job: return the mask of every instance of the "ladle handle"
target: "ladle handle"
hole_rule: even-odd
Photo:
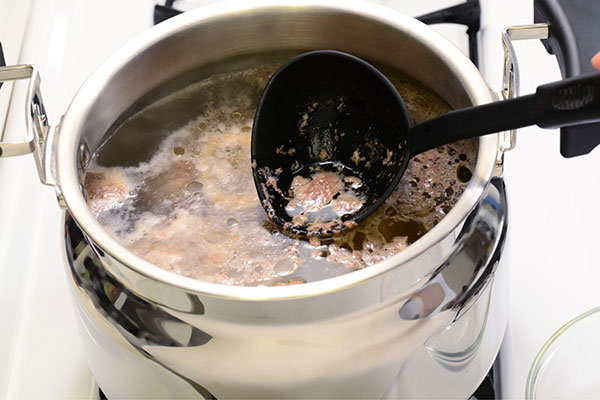
[[[549,83],[539,86],[534,94],[454,111],[412,127],[409,131],[409,152],[412,156],[445,144],[460,140],[536,124],[543,128],[552,128],[590,122],[600,120],[600,73],[596,73]]]

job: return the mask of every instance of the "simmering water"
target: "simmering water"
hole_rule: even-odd
[[[189,86],[147,107],[124,123],[95,155],[86,175],[85,188],[90,208],[105,228],[118,240],[136,254],[168,270],[204,281],[235,285],[276,285],[295,284],[323,279],[370,266],[402,250],[422,236],[450,211],[469,180],[476,156],[476,141],[471,140],[438,148],[413,158],[396,190],[378,210],[353,229],[333,238],[311,240],[289,237],[269,221],[257,198],[251,170],[250,147],[252,120],[262,89],[277,66],[269,65],[253,69],[218,75]],[[450,110],[447,104],[433,93],[407,78],[394,75],[390,77],[404,98],[412,120],[418,123]],[[150,155],[140,162],[124,157],[120,160],[115,156],[121,135],[132,135],[156,143]],[[158,116],[177,109],[175,105],[194,101],[199,104],[188,122],[174,129],[167,129],[151,122]]]

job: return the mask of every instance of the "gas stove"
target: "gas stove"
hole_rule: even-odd
[[[484,384],[497,387],[494,397],[524,397],[527,373],[534,356],[545,340],[563,323],[600,302],[595,283],[600,277],[596,227],[600,224],[595,202],[600,196],[600,150],[596,149],[590,155],[566,160],[559,155],[559,131],[546,131],[533,127],[519,130],[517,147],[505,155],[505,176],[510,193],[510,234],[506,254],[511,270],[511,291],[508,327],[495,372],[493,385],[491,374]],[[0,159],[0,255],[0,305],[4,319],[0,329],[0,356],[5,362],[0,365],[0,398],[98,398],[100,393],[84,360],[67,283],[62,252],[62,214],[56,203],[53,189],[40,184],[31,157]],[[151,27],[155,21],[155,9],[174,8],[182,12],[211,2],[207,0],[182,0],[167,3],[148,0],[117,1],[33,0],[14,2],[0,0],[0,36],[8,64],[37,64],[42,77],[42,89],[50,123],[56,124],[84,79],[108,56],[133,37]],[[432,26],[479,62],[479,68],[493,90],[500,91],[502,87],[503,50],[500,32],[507,26],[534,23],[533,1],[513,0],[481,0],[481,20],[479,34],[470,26],[445,23]],[[520,68],[522,94],[533,92],[538,85],[562,78],[556,58],[548,53],[540,40],[515,42]],[[24,88],[17,84],[3,86],[0,92],[0,124],[4,121],[5,140],[17,138],[26,130],[23,116]],[[434,11],[464,4],[461,0],[431,0],[427,2],[407,2],[379,0],[380,4],[435,23]],[[489,398],[490,392],[480,388],[476,397]]]

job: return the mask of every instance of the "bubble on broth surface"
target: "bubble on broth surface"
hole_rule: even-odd
[[[252,122],[258,100],[267,81],[278,66],[268,66],[215,76],[189,86],[156,102],[125,122],[94,157],[87,171],[85,185],[89,206],[105,229],[134,253],[168,270],[203,281],[234,285],[290,285],[324,279],[367,267],[401,251],[422,236],[446,215],[465,189],[467,173],[456,168],[465,168],[470,174],[473,169],[477,147],[475,139],[440,147],[413,158],[397,188],[381,207],[354,229],[332,238],[310,242],[304,239],[289,237],[268,219],[258,200],[251,171],[250,146]],[[398,75],[387,73],[405,100],[412,121],[418,123],[451,110],[438,96],[416,83]],[[132,165],[131,160],[139,156],[139,150],[118,146],[121,134],[160,137],[145,159]],[[174,129],[165,129],[157,116],[166,116],[182,104],[188,104],[193,117]]]
[[[201,182],[194,181],[190,183],[189,183],[186,188],[190,193],[199,193],[202,191],[203,185]]]
[[[284,258],[276,263],[274,267],[274,271],[279,275],[281,276],[285,276],[289,275],[294,272],[297,267],[297,264],[292,260],[288,258]]]

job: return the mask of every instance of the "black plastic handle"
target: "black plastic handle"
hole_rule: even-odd
[[[410,128],[408,135],[410,156],[415,155],[438,146],[460,140],[536,124],[543,128],[552,128],[600,120],[600,73],[587,75],[546,84],[538,87],[536,93],[517,98],[454,111]],[[596,133],[600,138],[600,132]]]
[[[549,53],[556,55],[563,78],[568,78],[590,73],[594,71],[590,61],[593,55],[600,50],[600,1],[596,0],[534,0],[534,19],[536,23],[547,23],[549,27],[549,38],[542,41]],[[563,156],[572,157],[587,154],[600,144],[600,123],[565,127],[561,129],[560,151]]]
[[[591,57],[600,50],[600,2],[596,0],[534,0],[534,19],[536,23],[547,23],[549,27],[549,38],[542,41],[548,52],[556,56],[564,78],[572,77],[587,73],[593,72],[593,68],[590,62]]]
[[[539,120],[535,123],[544,129],[583,124],[600,120],[600,73],[595,73],[546,84],[538,87],[535,96],[538,104]]]

